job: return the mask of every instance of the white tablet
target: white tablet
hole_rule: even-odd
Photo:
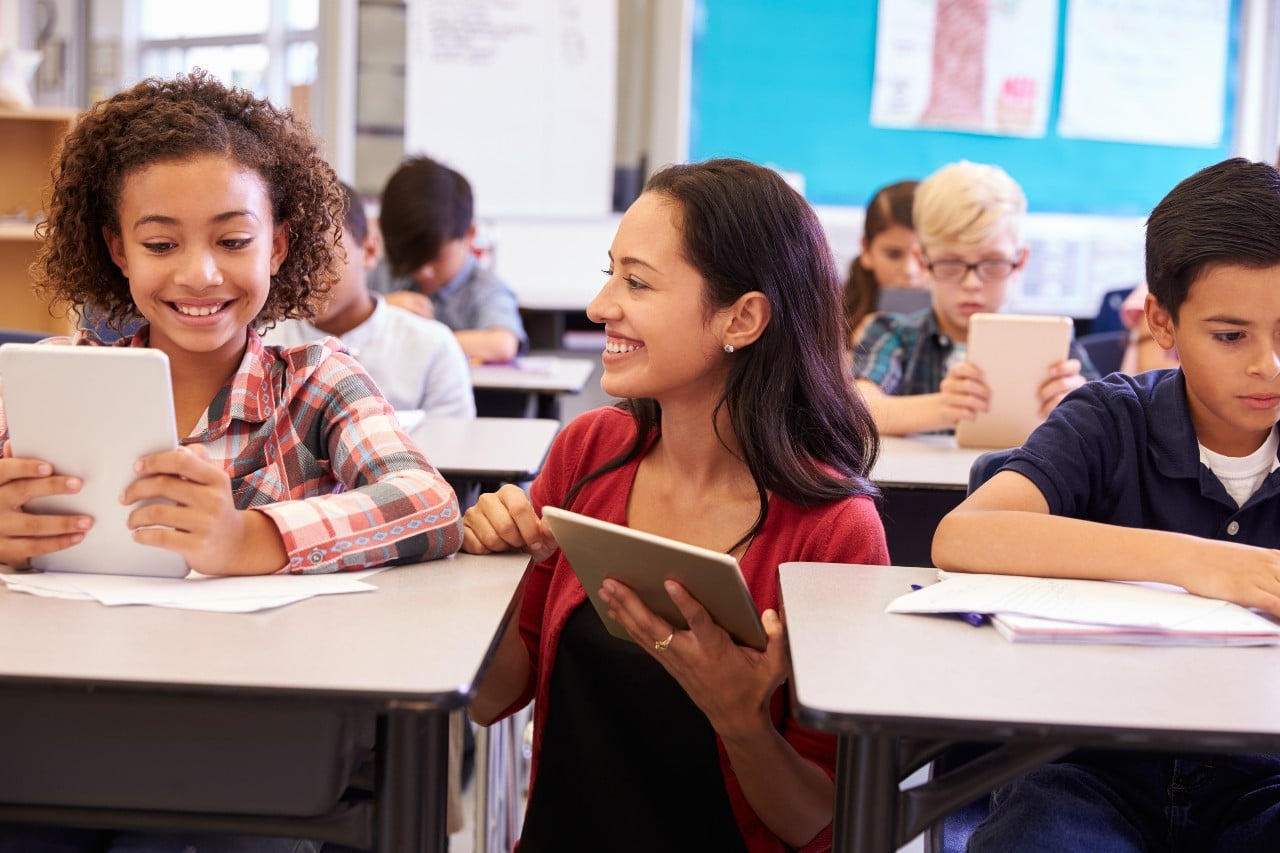
[[[971,421],[961,421],[956,427],[956,442],[961,447],[1001,448],[1020,446],[1041,422],[1038,394],[1050,367],[1068,356],[1073,325],[1070,317],[976,313],[970,319],[966,357],[981,369],[991,393],[989,410]]]
[[[632,639],[608,614],[608,606],[599,599],[598,592],[605,578],[612,578],[631,588],[652,611],[681,631],[689,627],[662,585],[668,578],[679,582],[737,642],[762,651],[766,645],[766,635],[736,559],[729,555],[549,506],[543,508],[543,516],[609,632],[623,639]]]
[[[76,546],[32,559],[33,567],[47,571],[182,577],[189,572],[184,560],[175,552],[135,542],[125,521],[133,507],[120,504],[119,495],[136,477],[133,467],[138,457],[178,446],[168,360],[164,353],[156,349],[28,344],[0,345],[0,384],[13,456],[40,458],[51,463],[58,474],[79,476],[84,484],[79,494],[42,498],[26,504],[28,512],[88,514],[94,518],[94,526]]]

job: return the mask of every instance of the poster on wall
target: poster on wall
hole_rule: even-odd
[[[405,153],[426,154],[462,172],[472,184],[478,217],[599,217],[612,211],[617,52],[617,4],[585,0],[426,0],[408,4],[405,106]]]
[[[1058,4],[1038,0],[879,0],[870,125],[885,128],[962,131],[995,135],[1039,137],[1045,136],[1056,60]]]
[[[1070,0],[1067,15],[1061,107],[1057,130],[1060,136],[1112,141],[1215,148],[1222,143],[1231,0]]]

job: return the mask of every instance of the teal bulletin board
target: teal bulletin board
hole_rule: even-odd
[[[690,155],[693,160],[724,156],[740,157],[803,174],[807,199],[818,205],[863,206],[878,187],[903,178],[921,178],[948,162],[964,159],[1001,165],[1024,187],[1031,210],[1038,212],[1144,217],[1174,184],[1201,168],[1233,154],[1241,0],[1231,0],[1223,140],[1214,148],[1150,145],[1063,138],[1056,135],[1067,0],[1059,0],[1057,67],[1046,137],[1032,139],[953,132],[876,128],[869,124],[875,56],[877,2],[865,0],[696,0],[692,52]]]

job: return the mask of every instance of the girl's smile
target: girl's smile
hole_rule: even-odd
[[[192,355],[216,354],[223,365],[233,369],[243,355],[248,332],[268,298],[272,276],[283,261],[288,247],[284,230],[275,226],[267,187],[258,174],[221,155],[199,155],[188,159],[154,164],[128,175],[122,188],[118,213],[119,231],[104,229],[112,257],[129,281],[131,295],[139,311],[150,323],[150,344],[165,351],[174,363]]]

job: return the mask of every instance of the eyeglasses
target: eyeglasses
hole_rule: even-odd
[[[973,270],[981,282],[988,283],[998,283],[1008,278],[1019,265],[1019,262],[1005,259],[987,259],[973,264],[958,260],[946,260],[927,263],[926,265],[935,280],[942,283],[954,283],[962,281]]]

